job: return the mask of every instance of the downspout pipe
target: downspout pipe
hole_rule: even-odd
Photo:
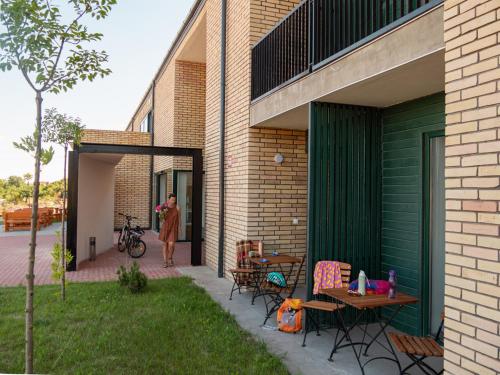
[[[153,222],[154,218],[153,213],[155,206],[156,206],[154,201],[153,188],[155,184],[154,176],[154,158],[153,154],[150,158],[150,200],[151,206],[149,212],[149,217],[150,229],[154,228]],[[149,129],[151,133],[151,143],[150,141],[151,147],[155,145],[154,121],[155,115],[155,94],[156,82],[154,79],[151,86],[151,109],[149,117],[150,123],[151,128]]]
[[[221,0],[221,69],[220,106],[220,144],[219,177],[219,234],[218,269],[218,278],[224,278],[224,235],[225,191],[225,170],[225,134],[226,100],[226,33],[227,11],[227,0]]]

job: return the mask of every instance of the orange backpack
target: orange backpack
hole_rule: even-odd
[[[302,305],[303,301],[300,299],[286,298],[284,302],[280,307],[277,313],[278,329],[283,332],[296,333],[302,329]]]

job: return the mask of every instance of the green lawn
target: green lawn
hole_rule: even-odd
[[[264,345],[256,343],[249,334],[239,328],[234,319],[226,313],[200,288],[196,286],[187,277],[150,281],[146,293],[134,296],[114,283],[69,284],[66,303],[60,302],[56,295],[59,287],[51,286],[37,287],[35,297],[35,373],[91,374],[287,374],[287,370],[279,359],[269,354]],[[24,372],[24,288],[0,288],[0,373]]]

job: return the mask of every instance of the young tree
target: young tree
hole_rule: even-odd
[[[82,137],[84,128],[79,118],[74,118],[67,115],[58,113],[54,107],[45,111],[44,119],[42,124],[44,141],[58,144],[64,147],[64,160],[63,183],[63,197],[61,239],[61,254],[60,258],[61,264],[60,274],[61,288],[61,297],[64,302],[65,299],[65,276],[67,253],[65,230],[65,215],[67,191],[67,186],[66,177],[68,149],[70,144],[79,145]]]
[[[72,88],[81,80],[93,80],[98,76],[105,77],[111,71],[103,66],[108,57],[105,51],[100,52],[84,47],[88,43],[101,40],[102,34],[89,32],[88,27],[81,23],[85,16],[98,19],[106,18],[117,0],[67,0],[69,12],[63,16],[59,2],[52,0],[0,0],[0,23],[6,31],[0,34],[0,71],[6,71],[15,68],[21,72],[28,85],[33,89],[36,99],[36,129],[34,137],[35,147],[35,169],[33,185],[33,199],[31,233],[26,293],[25,372],[33,373],[33,311],[34,271],[36,240],[36,223],[38,219],[38,207],[40,175],[40,167],[42,140],[42,108],[43,94],[47,92],[58,93]]]
[[[13,142],[14,147],[26,152],[36,160],[36,148],[37,150],[36,141],[37,138],[35,130],[35,135],[31,136],[22,137],[20,142]],[[19,187],[19,195],[29,207],[29,198],[32,197],[32,190],[29,185],[29,181],[32,179],[32,175],[29,172],[22,177],[18,177],[21,182],[22,180],[22,186]],[[52,160],[54,153],[52,146],[47,149],[41,148],[40,153],[40,165],[47,165]],[[33,207],[33,201],[32,204]]]

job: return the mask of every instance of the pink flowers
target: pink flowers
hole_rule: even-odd
[[[168,211],[168,206],[166,202],[162,204],[157,206],[156,205],[155,212],[159,214],[159,216],[160,220],[164,220]]]

